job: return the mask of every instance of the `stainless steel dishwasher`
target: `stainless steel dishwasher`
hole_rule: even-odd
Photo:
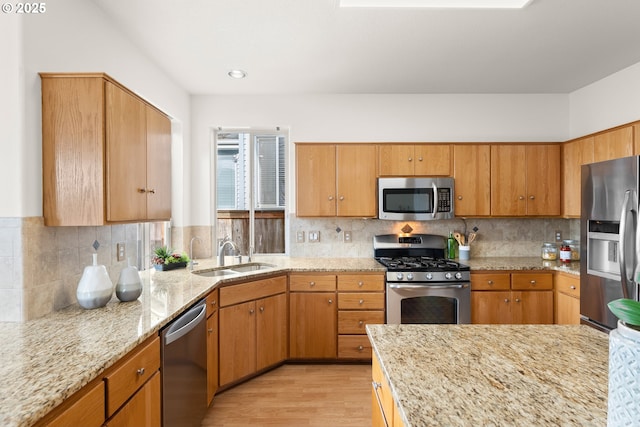
[[[162,399],[163,427],[199,427],[207,409],[207,372],[206,349],[206,300],[202,300],[164,328],[161,333],[162,343]]]

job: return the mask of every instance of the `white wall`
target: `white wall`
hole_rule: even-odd
[[[290,127],[290,142],[531,142],[562,141],[568,139],[568,95],[328,95],[192,96],[192,148],[194,152],[209,153],[212,127],[280,126]],[[209,209],[211,188],[210,159],[194,156],[192,166],[194,170],[192,177],[194,195],[198,194],[199,203],[193,203],[193,225],[210,225]],[[289,207],[294,208],[294,182],[293,144],[290,148]]]
[[[42,216],[41,96],[39,72],[105,72],[173,117],[176,123],[174,152],[178,160],[173,164],[174,184],[174,215],[179,225],[184,221],[183,206],[188,206],[190,199],[180,190],[189,184],[183,180],[184,163],[182,153],[188,150],[190,122],[190,103],[188,94],[176,84],[121,33],[94,3],[81,0],[56,0],[47,4],[47,12],[38,16],[24,16],[22,37],[24,42],[22,65],[19,59],[10,57],[10,64],[6,66],[3,58],[2,70],[13,74],[19,69],[20,76],[10,81],[23,80],[24,94],[17,98],[14,94],[8,99],[3,96],[0,102],[0,111],[13,109],[23,103],[25,108],[25,137],[16,144],[24,147],[24,162],[13,162],[1,156],[2,167],[18,165],[18,171],[12,171],[11,183],[18,179],[22,180],[20,194],[23,199],[23,208],[16,211],[19,216]],[[5,152],[12,146],[3,137],[2,146]],[[2,37],[6,44],[13,44],[14,37]],[[2,36],[7,31],[2,21]],[[15,35],[16,30],[9,30]]]
[[[630,122],[640,120],[640,62],[574,92],[569,95],[570,127],[570,139],[575,138]]]
[[[0,46],[0,112],[0,149],[2,153],[0,157],[0,180],[3,184],[2,186],[0,206],[0,217],[20,217],[23,212],[24,191],[21,171],[24,160],[24,112],[22,71],[22,16],[6,16],[0,16]]]

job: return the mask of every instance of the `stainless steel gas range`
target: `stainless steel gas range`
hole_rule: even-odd
[[[387,324],[470,324],[470,267],[444,258],[446,241],[443,236],[426,234],[396,235],[389,234],[374,236],[373,242],[375,259],[387,268],[386,278]]]

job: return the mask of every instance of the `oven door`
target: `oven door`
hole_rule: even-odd
[[[470,311],[470,282],[445,283],[441,284],[431,283],[413,283],[389,282],[387,286],[387,324],[469,324],[471,320]]]

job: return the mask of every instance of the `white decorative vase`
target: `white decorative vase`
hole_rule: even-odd
[[[133,301],[138,299],[142,292],[142,282],[137,268],[129,263],[130,264],[121,271],[115,290],[117,298],[123,302]]]
[[[93,253],[93,265],[85,267],[83,274],[77,288],[77,297],[79,305],[86,309],[92,309],[102,307],[106,305],[112,297],[113,293],[113,284],[110,279],[105,266],[97,264],[97,254]]]
[[[619,320],[616,328],[609,334],[609,370],[607,426],[640,426],[640,406],[638,402],[640,398],[640,331],[629,327]]]

